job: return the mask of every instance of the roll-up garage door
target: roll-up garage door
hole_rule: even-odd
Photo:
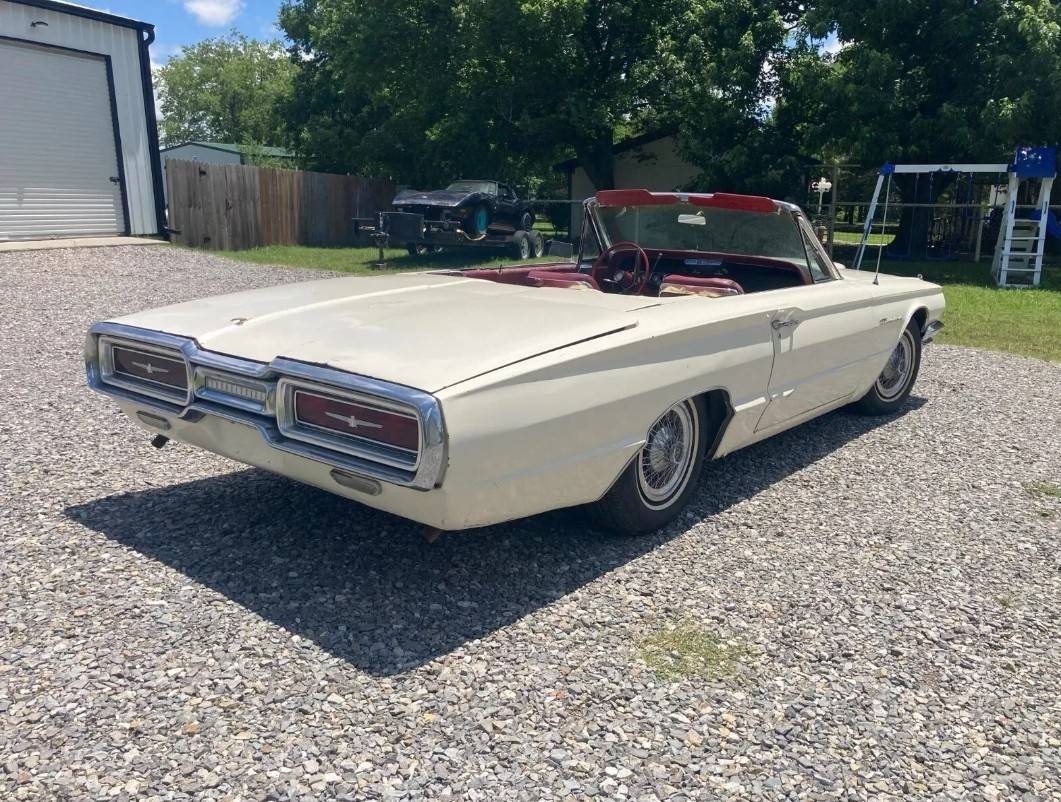
[[[0,40],[0,240],[32,239],[120,234],[126,231],[107,63],[103,57]]]

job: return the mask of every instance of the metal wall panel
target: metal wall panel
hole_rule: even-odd
[[[121,142],[121,156],[128,206],[130,234],[156,234],[158,230],[155,208],[150,148],[139,59],[139,30],[56,11],[0,0],[0,36],[106,55],[110,57],[113,77],[116,115]],[[4,126],[10,115],[19,113],[16,108],[5,108],[0,116],[0,126]],[[7,154],[0,153],[0,160],[8,158]],[[34,21],[48,24],[33,26]]]

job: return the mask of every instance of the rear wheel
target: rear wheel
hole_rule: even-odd
[[[695,491],[703,464],[705,407],[702,399],[688,399],[672,406],[654,422],[647,433],[645,445],[605,496],[587,508],[592,519],[603,528],[624,534],[641,534],[658,530],[676,518]]]
[[[520,218],[519,224],[519,228],[525,231],[529,231],[533,228],[534,220],[533,214],[529,211],[524,211]]]
[[[543,256],[545,251],[545,244],[543,235],[538,231],[530,230],[527,234],[530,244],[530,257],[539,258]]]
[[[511,248],[513,256],[517,259],[524,260],[530,257],[531,253],[531,241],[526,232],[521,231],[517,231],[514,235],[511,242]]]
[[[920,328],[916,320],[911,320],[907,325],[882,372],[867,393],[853,405],[857,411],[871,415],[882,415],[889,414],[899,409],[905,402],[909,396],[919,371],[922,347]]]

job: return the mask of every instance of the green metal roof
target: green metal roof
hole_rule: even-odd
[[[284,148],[268,146],[248,145],[241,145],[230,143],[221,143],[201,141],[189,141],[160,149],[164,152],[187,145],[194,145],[239,154],[252,153],[264,156],[280,158],[296,158],[295,154]]]

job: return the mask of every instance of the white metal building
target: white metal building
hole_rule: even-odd
[[[0,240],[124,234],[149,235],[165,231],[162,179],[148,48],[154,38],[153,25],[55,0],[0,0]]]

